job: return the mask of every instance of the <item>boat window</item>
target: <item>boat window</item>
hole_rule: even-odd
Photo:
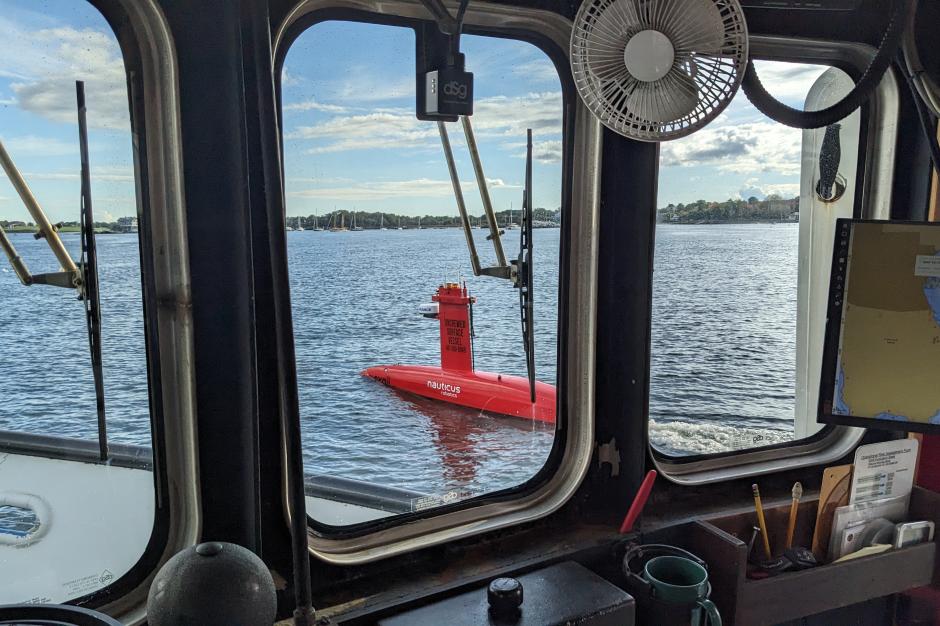
[[[535,403],[531,401],[521,326],[519,293],[508,279],[474,276],[437,122],[415,119],[415,30],[403,27],[329,20],[312,25],[295,40],[286,55],[281,78],[288,253],[309,516],[323,525],[342,526],[413,513],[522,485],[535,476],[549,457],[555,435],[556,338],[560,239],[562,106],[560,79],[550,59],[538,48],[525,42],[466,34],[460,39],[468,70],[475,74],[472,127],[506,258],[519,256],[527,128],[533,131]],[[481,265],[498,264],[463,126],[458,122],[445,125]]]
[[[150,459],[151,432],[134,165],[125,70],[120,47],[108,23],[90,4],[71,0],[0,0],[0,189],[0,385],[0,604],[63,602],[89,595],[119,580],[136,564],[149,544],[155,521],[154,480]],[[94,298],[90,269],[91,250],[81,234],[82,207],[91,208],[84,219],[95,226],[103,395],[95,387],[86,310]],[[90,195],[83,198],[76,81],[85,81]]]
[[[649,440],[658,452],[672,456],[696,456],[787,444],[818,433],[816,413],[826,292],[835,219],[854,215],[860,112],[829,128],[802,131],[782,126],[761,115],[740,92],[722,115],[707,128],[686,138],[662,144],[653,280]],[[765,84],[774,85],[775,96],[798,108],[821,108],[839,99],[854,83],[842,70],[819,65],[763,61],[757,63]]]

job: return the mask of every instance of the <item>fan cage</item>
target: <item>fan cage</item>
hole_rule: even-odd
[[[661,141],[679,138],[691,134],[717,117],[730,102],[740,86],[748,59],[748,39],[746,22],[738,0],[586,0],[577,14],[571,40],[571,62],[574,81],[585,104],[604,125],[619,134],[642,141]],[[627,43],[636,33],[649,29],[658,30],[667,36],[675,47],[675,59],[669,72],[662,80],[646,83],[631,77],[623,61],[623,53]],[[627,106],[628,98],[645,99],[646,108],[667,111],[679,88],[689,92],[688,77],[694,81],[697,101],[692,109],[674,119],[657,120],[645,118]],[[707,3],[711,19],[722,31],[709,33],[720,40],[714,50],[702,51],[709,32],[687,19],[688,9],[703,6],[696,3]]]

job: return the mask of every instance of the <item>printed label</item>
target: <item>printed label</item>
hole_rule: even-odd
[[[940,277],[940,256],[922,255],[916,255],[915,270],[914,269],[915,276],[922,277]]]

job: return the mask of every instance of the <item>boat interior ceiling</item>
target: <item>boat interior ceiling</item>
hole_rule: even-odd
[[[595,625],[940,625],[940,564],[933,537],[940,515],[940,79],[936,0],[0,0],[0,585],[0,624]]]

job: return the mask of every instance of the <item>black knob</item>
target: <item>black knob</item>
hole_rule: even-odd
[[[510,618],[518,616],[523,600],[523,588],[520,582],[514,578],[499,578],[492,581],[488,588],[488,601],[490,609],[494,616],[500,618]]]

